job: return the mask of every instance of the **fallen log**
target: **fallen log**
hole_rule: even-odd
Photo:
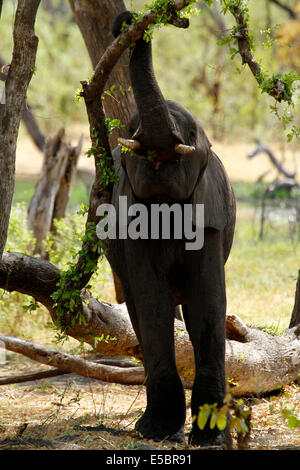
[[[5,385],[39,380],[47,378],[55,377],[72,373],[72,370],[62,370],[58,368],[50,368],[52,369],[43,370],[35,372],[18,375],[6,376],[0,377],[0,386]],[[106,358],[94,361],[98,364],[107,365],[115,367],[119,367],[125,369],[125,375],[126,373],[126,369],[134,367],[138,367],[138,365],[133,362],[129,360],[123,359],[119,360],[114,358]],[[10,350],[15,350],[9,348],[10,342],[2,341],[6,348]],[[22,350],[22,354],[26,356],[26,348]],[[144,381],[144,377],[141,373],[141,383],[145,382]],[[49,351],[49,358],[51,354]],[[38,349],[37,345],[34,346]],[[83,374],[77,374],[80,375],[85,375]],[[4,337],[2,335],[2,340]]]
[[[226,361],[226,374],[231,385],[231,391],[236,396],[258,396],[278,389],[284,385],[299,379],[300,367],[300,326],[286,330],[286,335],[275,335],[261,329],[247,327],[237,316],[227,316]],[[114,305],[99,301],[82,291],[82,304],[78,307],[80,311],[76,310],[66,318],[66,333],[73,338],[82,340],[91,345],[95,351],[102,355],[113,356],[132,356],[141,359],[141,351],[130,321],[125,303]],[[56,289],[56,285],[59,279],[59,270],[48,261],[17,253],[5,253],[0,267],[0,287],[8,291],[17,291],[32,296],[48,309],[53,321],[57,319],[53,300],[51,296]],[[176,360],[179,373],[186,382],[192,382],[194,375],[194,361],[193,350],[184,323],[175,319],[174,331],[176,352]],[[79,324],[72,324],[72,316],[79,313],[85,320]],[[105,341],[95,341],[95,338],[105,337]],[[116,380],[117,372],[113,378]]]
[[[135,366],[124,369],[123,367],[104,365],[65,353],[26,341],[22,339],[3,335],[0,335],[0,340],[8,350],[22,354],[31,359],[47,365],[59,368],[63,372],[68,373],[72,372],[85,377],[101,380],[107,382],[111,382],[129,385],[138,385],[143,384],[145,379],[143,367],[137,367]]]
[[[69,373],[58,369],[49,369],[51,370],[46,370],[30,373],[19,375],[3,377],[0,377],[0,385],[3,385],[19,383],[30,381],[38,380],[62,375]]]

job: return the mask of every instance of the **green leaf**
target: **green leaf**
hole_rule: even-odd
[[[225,411],[221,409],[218,414],[217,417],[216,423],[219,430],[221,431],[225,429],[227,424],[227,417]]]
[[[288,425],[290,429],[293,429],[297,427],[300,427],[300,420],[296,417],[298,416],[292,415],[288,417]]]
[[[211,413],[211,409],[210,405],[206,404],[204,404],[204,405],[200,407],[200,410],[198,416],[197,423],[200,430],[203,430],[206,424]]]
[[[240,419],[240,424],[241,432],[244,432],[242,433],[247,434],[249,430],[247,425],[243,418]]]
[[[210,420],[210,429],[214,429],[216,425],[217,421],[218,413],[217,414],[216,410],[212,410],[212,412]]]

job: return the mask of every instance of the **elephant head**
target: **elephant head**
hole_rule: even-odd
[[[121,161],[125,174],[119,194],[127,195],[131,199],[153,200],[159,202],[190,201],[194,204],[201,203],[205,205],[205,225],[219,229],[223,229],[226,224],[228,203],[229,182],[224,180],[224,174],[221,163],[211,150],[211,145],[199,121],[186,109],[173,101],[165,100],[159,87],[153,70],[151,41],[140,39],[135,43],[130,59],[130,77],[138,112],[132,119],[127,131],[125,138],[120,138],[119,142],[122,147]],[[129,11],[121,13],[115,20],[112,29],[115,36],[119,34],[124,22],[131,24],[133,16]]]

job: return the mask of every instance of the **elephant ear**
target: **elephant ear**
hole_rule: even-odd
[[[192,196],[193,212],[193,224],[196,225],[196,218],[195,214],[196,208],[196,204],[204,204],[204,228],[213,228],[217,230],[223,230],[227,223],[232,207],[234,204],[234,198],[230,183],[223,166],[217,155],[212,152],[203,175],[199,179]]]

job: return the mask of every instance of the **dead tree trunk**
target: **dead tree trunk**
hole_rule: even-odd
[[[260,329],[250,328],[245,325],[235,316],[227,316],[226,363],[226,374],[230,381],[232,388],[232,393],[237,396],[259,395],[275,390],[299,378],[300,366],[300,328],[289,329],[284,336],[272,335]],[[91,345],[97,353],[112,356],[133,356],[141,360],[142,356],[138,341],[132,327],[125,304],[111,305],[97,300],[82,291],[82,304],[65,318],[65,330],[68,335],[76,339],[80,339]],[[57,289],[56,285],[59,279],[59,272],[57,268],[47,261],[16,253],[5,253],[0,268],[0,287],[8,291],[15,290],[33,297],[48,309],[53,321],[57,321],[57,315],[51,295]],[[194,376],[194,358],[192,346],[183,322],[176,320],[174,330],[177,368],[185,382],[191,384]],[[84,318],[84,322],[73,324],[72,319],[79,314]],[[96,337],[100,338],[103,334],[107,341],[95,341]],[[84,375],[78,367],[77,372]]]
[[[43,246],[43,242],[47,234],[53,227],[53,222],[54,218],[58,219],[64,217],[75,175],[77,163],[81,149],[82,143],[82,137],[77,147],[73,147],[64,141],[64,130],[60,129],[54,137],[48,138],[45,148],[43,165],[33,198],[31,200],[28,210],[28,226],[37,241],[33,251],[34,254],[40,254],[42,258],[47,258],[47,254]]]
[[[300,269],[298,272],[298,278],[296,286],[295,297],[295,301],[291,319],[290,321],[289,328],[292,328],[298,326],[296,325],[300,325]]]
[[[66,216],[66,212],[67,206],[69,201],[72,189],[74,185],[77,169],[77,165],[80,154],[82,147],[83,140],[83,136],[81,136],[78,143],[76,147],[72,147],[68,144],[68,157],[66,167],[64,172],[61,178],[58,191],[56,195],[53,212],[52,221],[51,232],[55,231],[53,223],[54,220],[58,220]]]
[[[33,73],[35,65],[35,60],[38,43],[38,39],[34,33],[34,29],[35,17],[41,0],[19,0],[15,17],[13,37],[14,43],[13,54],[6,81],[5,82],[5,100],[0,106],[0,218],[0,261],[5,246],[13,193],[14,189],[15,160],[16,146],[21,116],[23,111],[27,88]]]

